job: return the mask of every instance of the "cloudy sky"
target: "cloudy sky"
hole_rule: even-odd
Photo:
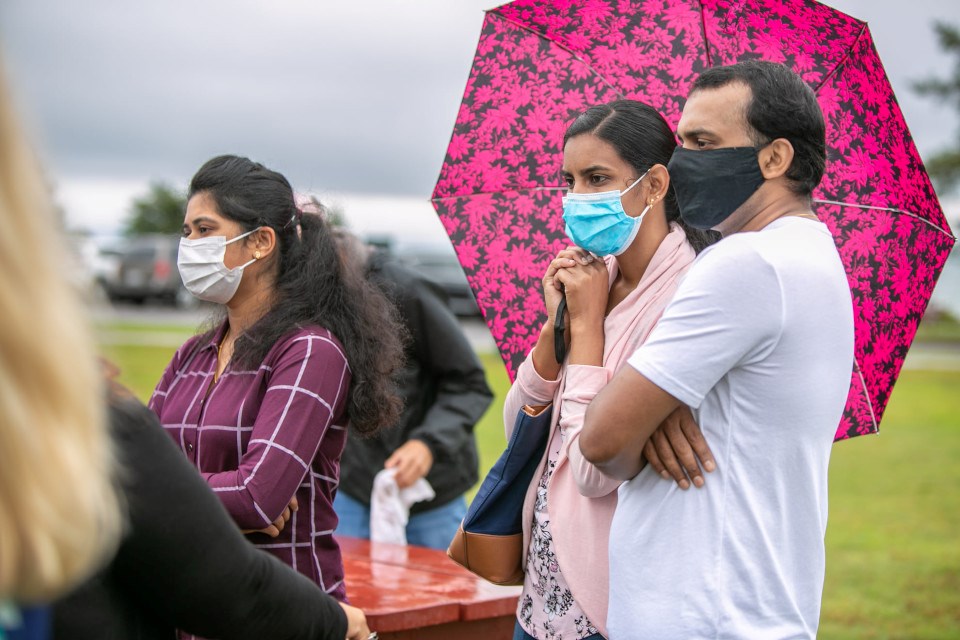
[[[483,19],[483,10],[497,5],[496,0],[363,0],[349,3],[324,0],[154,0],[1,0],[0,5],[0,47],[22,111],[46,161],[71,224],[105,234],[118,228],[132,195],[142,192],[149,180],[165,180],[182,188],[199,165],[213,155],[230,151],[247,155],[287,175],[295,186],[342,205],[355,229],[443,236],[427,202],[442,162]],[[938,49],[930,27],[936,18],[960,25],[960,3],[955,0],[827,0],[829,4],[868,23],[922,155],[928,156],[951,141],[959,125],[955,112],[913,94],[911,80],[950,72],[950,61]]]

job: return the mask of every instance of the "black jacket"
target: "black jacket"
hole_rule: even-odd
[[[54,606],[53,638],[69,640],[172,640],[176,628],[210,638],[245,640],[263,639],[344,640],[347,628],[346,617],[339,605],[311,581],[248,542],[199,474],[180,452],[149,410],[133,400],[112,402],[111,417],[114,440],[121,467],[120,480],[128,514],[128,528],[115,557],[101,573]]]
[[[487,384],[482,366],[447,304],[445,293],[433,282],[379,252],[371,256],[368,263],[368,276],[397,306],[410,336],[406,351],[406,363],[398,377],[399,390],[405,404],[398,426],[382,430],[375,438],[363,439],[351,432],[341,461],[340,490],[361,503],[369,506],[374,476],[382,469],[385,461],[399,446],[412,439],[422,440],[433,454],[434,464],[426,478],[436,493],[434,501],[415,503],[410,512],[417,513],[441,506],[465,493],[478,480],[478,458],[473,429],[492,401],[492,393]]]

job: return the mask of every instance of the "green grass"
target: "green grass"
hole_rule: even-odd
[[[929,314],[925,316],[919,325],[915,339],[922,342],[947,342],[960,343],[960,321],[949,314],[945,312]]]
[[[144,402],[148,400],[163,372],[176,350],[175,346],[112,345],[106,345],[101,348],[103,356],[119,367],[121,371],[117,380],[134,392],[136,396]]]
[[[506,394],[510,387],[510,383],[505,368],[499,355],[492,353],[479,354],[487,374],[487,381],[494,394],[494,400],[488,410],[477,425],[475,430],[480,457],[481,479],[500,455],[506,446],[503,423],[503,407]]]
[[[827,571],[821,626],[821,638],[895,639],[900,638],[939,640],[960,637],[960,435],[960,372],[904,371],[896,386],[878,436],[863,437],[835,445],[830,472],[830,512],[827,536]]]
[[[960,413],[960,372],[935,372],[904,370],[890,401],[879,436],[862,437],[835,445],[830,470],[830,516],[827,535],[827,570],[819,638],[830,640],[865,639],[960,640]],[[121,380],[146,400],[176,347],[130,346],[106,346],[106,352],[122,369]],[[482,470],[488,469],[503,449],[502,406],[509,383],[498,355],[485,353],[481,357],[496,399],[476,428]],[[112,332],[116,327],[101,327]]]

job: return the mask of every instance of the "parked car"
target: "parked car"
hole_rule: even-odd
[[[479,307],[454,250],[449,244],[433,243],[394,243],[389,241],[375,239],[370,243],[388,250],[401,262],[438,284],[447,294],[451,310],[458,316],[463,317],[480,316]]]
[[[81,232],[74,232],[69,236],[66,277],[87,300],[97,303],[107,300],[107,282],[115,280],[119,264],[119,251],[114,249],[111,240],[96,238],[89,234]]]
[[[104,287],[110,300],[122,300],[141,303],[148,299],[158,299],[167,301],[183,308],[193,307],[198,301],[184,288],[177,266],[177,256],[179,244],[179,235],[150,234],[131,238],[119,247],[119,258],[115,277],[104,281]]]

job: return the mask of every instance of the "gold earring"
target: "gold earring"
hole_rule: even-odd
[[[254,258],[255,260],[259,260],[261,257],[261,253],[258,249],[254,254]]]

